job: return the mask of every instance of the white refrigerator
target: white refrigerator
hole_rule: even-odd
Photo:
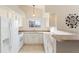
[[[16,12],[14,15],[12,13],[13,17],[12,15],[10,18],[8,14],[8,18],[6,13],[7,12],[3,13],[3,15],[0,15],[0,52],[3,53],[13,53],[11,52],[15,53],[19,51],[19,44],[20,44],[18,32],[18,20]],[[10,11],[10,13],[11,13],[11,12]]]

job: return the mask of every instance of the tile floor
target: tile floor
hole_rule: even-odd
[[[44,53],[44,48],[42,44],[38,45],[33,44],[35,45],[30,44],[32,45],[29,44],[27,45],[25,45],[21,48],[20,53]]]

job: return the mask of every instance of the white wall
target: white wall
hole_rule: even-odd
[[[36,18],[42,22],[41,23],[41,24],[43,28],[45,27],[49,27],[49,14],[47,12],[46,14],[43,7],[40,8],[39,6],[36,6],[35,11],[35,17],[33,17],[33,7],[31,6],[26,5],[28,6],[19,6],[20,9],[23,10],[26,15],[25,17],[27,18],[24,20],[23,21],[23,26],[29,28],[29,19],[33,20],[32,19],[32,18]],[[41,10],[41,8],[42,8],[42,9]],[[40,19],[38,19],[38,18],[39,18]]]
[[[75,5],[77,6],[72,5],[74,6],[70,6],[66,5],[68,6],[63,5],[61,6],[56,6],[52,5],[50,6],[46,6],[45,10],[46,8],[46,12],[53,13],[51,14],[56,14],[57,20],[57,27],[58,29],[66,31],[71,32],[79,33],[79,29],[78,31],[79,27],[79,24],[78,27],[76,29],[72,29],[66,26],[65,21],[65,17],[66,17],[68,13],[77,13],[79,16],[79,6]],[[50,23],[53,23],[53,19],[52,17],[52,22]]]
[[[54,13],[50,13],[49,16],[49,27],[52,27],[56,25],[55,21],[56,19],[55,18],[55,14]]]

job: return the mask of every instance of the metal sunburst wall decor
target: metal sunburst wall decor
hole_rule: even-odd
[[[64,19],[66,19],[65,22],[66,20],[66,25],[71,28],[77,28],[79,20],[79,16],[76,14],[70,14]]]

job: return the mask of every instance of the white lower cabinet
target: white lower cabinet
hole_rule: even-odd
[[[53,51],[53,46],[49,40],[48,39],[47,46],[47,51],[50,53],[54,52]]]
[[[50,34],[51,33],[43,33],[43,35],[44,47],[46,53],[55,53],[56,51],[56,43],[55,39],[52,38]]]
[[[39,32],[25,32],[24,35],[24,43],[27,44],[42,44],[43,43],[42,39],[43,41],[43,33]]]
[[[24,39],[23,41],[24,37],[23,39],[23,33],[19,33],[19,46],[18,50],[19,48],[18,53],[19,51],[23,46],[24,44]]]

